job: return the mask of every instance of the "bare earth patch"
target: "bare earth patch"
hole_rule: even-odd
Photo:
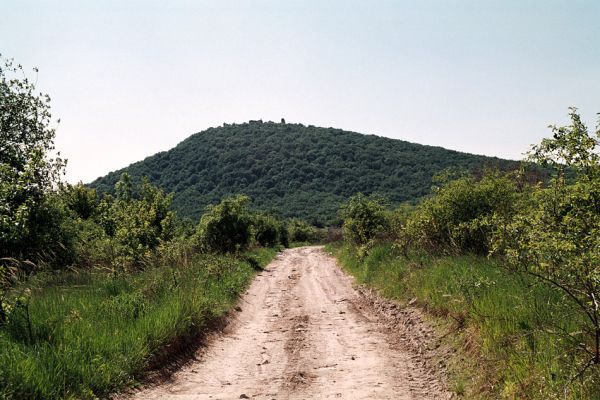
[[[240,301],[240,308],[224,332],[215,335],[196,357],[167,381],[132,394],[132,399],[237,399],[242,398],[279,399],[448,399],[452,397],[445,387],[442,368],[430,365],[432,345],[435,341],[433,330],[424,323],[418,311],[409,307],[401,309],[365,289],[353,287],[353,279],[341,271],[335,260],[318,247],[287,249],[262,271]]]

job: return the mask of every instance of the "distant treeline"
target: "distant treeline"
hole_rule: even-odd
[[[103,267],[126,272],[143,269],[148,266],[157,265],[159,258],[174,258],[181,264],[194,253],[239,253],[253,246],[271,247],[277,245],[288,246],[290,242],[307,242],[316,240],[323,235],[317,229],[298,219],[284,220],[263,212],[253,211],[249,208],[251,199],[243,194],[225,198],[217,204],[208,206],[198,222],[194,223],[188,219],[180,219],[171,208],[172,194],[168,195],[145,179],[137,188],[125,172],[115,186],[115,196],[108,194],[98,195],[96,191],[82,184],[73,185],[61,184],[58,189],[48,191],[41,195],[39,204],[32,204],[29,212],[37,218],[28,220],[21,235],[3,242],[0,253],[5,279],[9,281],[9,275],[17,276],[47,269]]]
[[[430,193],[433,175],[449,168],[476,173],[489,166],[502,170],[517,168],[518,162],[463,153],[442,148],[415,144],[404,141],[334,129],[296,124],[253,121],[242,124],[225,124],[193,135],[169,151],[159,153],[94,181],[91,186],[101,192],[114,193],[114,186],[123,172],[127,171],[135,183],[145,176],[154,184],[166,191],[174,193],[173,206],[182,217],[199,218],[207,204],[216,204],[221,198],[243,192],[252,198],[254,208],[287,218],[301,218],[316,226],[337,225],[340,221],[337,212],[340,204],[357,192],[383,195],[393,204],[412,202]]]

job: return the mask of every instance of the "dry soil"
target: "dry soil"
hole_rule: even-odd
[[[414,311],[398,308],[379,300],[373,300],[373,295],[355,287],[353,281],[321,247],[303,247],[283,251],[253,282],[241,300],[225,331],[215,335],[199,353],[196,360],[189,363],[167,381],[141,390],[130,397],[136,399],[237,399],[242,398],[279,399],[447,399],[452,396],[446,391],[442,376],[429,365],[426,354],[433,333]]]

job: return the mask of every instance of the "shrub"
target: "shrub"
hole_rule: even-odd
[[[81,183],[74,185],[63,185],[61,194],[64,198],[67,208],[75,212],[78,217],[84,219],[88,219],[96,215],[98,209],[99,199],[96,190],[87,187]]]
[[[51,209],[55,205],[47,200],[47,195],[58,182],[63,170],[65,162],[58,157],[51,157],[54,146],[55,129],[51,126],[50,99],[48,95],[38,94],[34,83],[27,79],[22,67],[0,57],[0,148],[0,253],[0,257],[10,257],[37,262],[49,260],[43,257],[53,255],[55,248],[45,247],[56,243],[53,237],[59,222]]]
[[[360,193],[350,198],[341,208],[340,212],[343,222],[343,234],[345,239],[357,245],[365,245],[374,239],[378,234],[387,230],[388,224],[385,207],[382,199],[377,197],[369,197]]]
[[[138,198],[133,197],[132,193],[133,189],[128,174],[123,174],[122,178],[117,184],[117,197],[115,201],[110,197],[105,198],[98,206],[98,223],[104,228],[105,232],[111,239],[115,255],[114,264],[122,267],[139,266],[142,260],[153,253],[161,242],[170,240],[174,236],[175,214],[171,210],[172,194],[165,195],[163,191],[149,183],[148,179],[143,179]]]
[[[315,240],[316,236],[315,228],[307,223],[301,220],[297,219],[292,219],[288,221],[287,228],[290,242],[311,242]]]
[[[278,227],[278,234],[279,242],[282,246],[287,247],[289,246],[289,236],[288,227],[286,223],[285,222],[281,222]]]
[[[457,251],[470,252],[486,255],[489,250],[494,216],[512,214],[519,195],[515,181],[507,175],[496,172],[488,172],[478,181],[471,177],[464,177],[444,183],[438,188],[434,188],[434,195],[422,202],[408,218],[405,225],[404,240],[433,252]]]
[[[246,248],[250,241],[251,235],[251,219],[247,206],[251,199],[244,195],[237,195],[237,196],[223,199],[219,204],[208,206],[205,213],[201,218],[197,231],[197,235],[200,246],[210,251],[221,253],[235,252]]]
[[[280,242],[279,238],[281,230],[280,226],[282,223],[272,216],[264,213],[260,213],[253,216],[252,226],[253,225],[254,238],[262,247],[270,247]]]
[[[560,289],[572,304],[574,313],[581,315],[583,323],[579,332],[566,334],[566,339],[573,344],[573,350],[583,355],[587,361],[583,365],[582,372],[592,365],[600,368],[600,153],[600,122],[594,135],[590,135],[574,108],[570,114],[572,124],[566,127],[552,127],[553,135],[552,139],[544,139],[539,146],[535,146],[530,154],[531,160],[553,168],[556,172],[547,187],[537,186],[528,202],[524,203],[517,215],[494,235],[494,252],[505,255],[506,259],[513,268],[526,272]],[[567,172],[574,176],[569,180],[566,176]]]

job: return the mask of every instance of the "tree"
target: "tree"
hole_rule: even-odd
[[[99,202],[96,190],[87,187],[82,183],[80,182],[75,185],[64,184],[62,188],[62,195],[64,196],[67,207],[74,212],[75,212],[78,217],[84,219],[89,219],[96,214]]]
[[[280,226],[282,223],[275,218],[275,217],[265,213],[257,213],[253,218],[252,222],[255,240],[263,247],[272,247],[280,241],[279,235],[281,231]]]
[[[364,245],[373,240],[377,234],[387,229],[388,222],[386,216],[386,210],[382,199],[374,196],[369,197],[359,193],[348,200],[341,208],[341,216],[343,220],[343,233],[345,238],[352,243],[360,245]]]
[[[117,193],[117,198],[110,206],[108,217],[113,217],[114,229],[113,234],[118,246],[118,252],[123,264],[138,264],[146,254],[155,250],[161,241],[169,241],[173,236],[175,215],[171,208],[173,194],[166,195],[162,190],[151,184],[147,178],[143,178],[138,197],[134,198],[132,194],[134,190],[129,175],[124,173],[121,179],[116,185]]]
[[[21,65],[15,65],[13,61],[4,59],[0,55],[0,205],[0,256],[22,258],[29,258],[34,256],[30,251],[37,247],[39,251],[43,244],[34,242],[44,235],[35,235],[35,231],[39,232],[45,228],[40,224],[53,221],[45,218],[47,194],[59,181],[66,162],[58,156],[53,157],[55,130],[51,125],[50,98],[47,94],[36,93],[35,84],[27,78]]]
[[[512,221],[497,232],[494,239],[494,251],[504,254],[512,267],[526,272],[558,288],[574,306],[573,310],[582,316],[582,330],[576,337],[569,337],[580,351],[587,355],[587,361],[581,372],[593,365],[600,365],[600,147],[600,121],[594,134],[590,134],[573,107],[569,113],[571,125],[563,127],[551,126],[553,136],[534,146],[529,156],[530,160],[552,168],[555,174],[546,186],[538,185],[532,193],[532,197]]]
[[[304,221],[299,219],[290,219],[287,224],[288,242],[310,242],[316,240],[316,233],[315,228]]]
[[[200,221],[197,231],[197,235],[200,245],[208,250],[222,253],[239,251],[245,248],[250,241],[251,235],[251,219],[247,206],[251,199],[244,195],[236,195],[238,196],[223,199],[219,204],[208,206]]]
[[[494,230],[493,218],[508,217],[514,213],[514,205],[519,195],[516,184],[510,176],[496,171],[488,171],[478,180],[466,175],[455,180],[453,175],[448,175],[440,180],[438,186],[433,189],[434,195],[417,206],[415,211],[407,219],[404,228],[402,239],[432,252],[470,252],[484,255],[488,255],[492,231]]]

